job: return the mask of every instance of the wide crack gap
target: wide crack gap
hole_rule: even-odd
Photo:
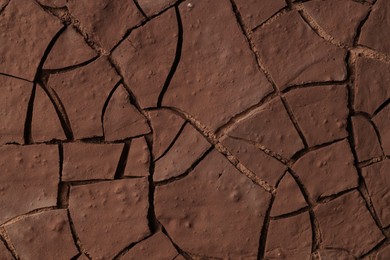
[[[161,107],[164,96],[176,71],[179,65],[179,64],[181,57],[183,42],[183,26],[181,17],[179,9],[177,5],[174,6],[177,19],[178,27],[178,39],[176,49],[175,57],[170,70],[165,81],[160,93],[158,97],[157,106],[157,107]]]
[[[58,184],[57,201],[57,207],[60,208],[67,208],[68,205],[69,193],[70,188],[69,185],[63,183],[62,181],[63,165],[64,161],[63,150],[63,144],[61,143],[58,144],[59,156],[59,180]]]
[[[373,116],[374,117],[384,109],[390,104],[390,98],[389,98],[384,102],[374,111]]]
[[[114,175],[114,179],[119,179],[123,178],[125,170],[127,164],[128,156],[130,149],[131,145],[131,141],[128,141],[124,143],[122,152],[121,153],[116,170]]]
[[[152,135],[150,135],[145,137],[149,152],[149,174],[148,178],[149,188],[148,196],[149,206],[147,214],[148,221],[148,225],[151,232],[154,233],[157,231],[160,226],[155,214],[154,200],[155,192],[155,185],[153,181],[154,171],[155,169],[154,156],[152,152],[153,144],[153,140],[154,142]]]
[[[39,81],[42,77],[43,73],[42,74],[43,68],[43,66],[48,56],[55,44],[58,39],[65,30],[67,26],[63,26],[54,36],[46,48],[38,66],[37,69],[34,79],[35,82]]]
[[[34,83],[33,86],[28,104],[27,110],[24,127],[24,143],[26,144],[30,144],[33,142],[32,137],[31,128],[32,124],[33,110],[35,96],[36,88],[36,83]]]
[[[372,7],[371,5],[366,15],[360,22],[355,33],[355,35],[353,41],[353,46],[359,45],[358,44],[358,43],[361,33],[362,29],[364,25],[368,19],[372,12]]]

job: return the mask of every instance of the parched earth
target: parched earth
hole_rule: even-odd
[[[390,0],[180,0],[0,0],[0,259],[54,259],[160,259],[164,260],[197,259],[390,259]]]

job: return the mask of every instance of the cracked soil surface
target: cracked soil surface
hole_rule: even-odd
[[[37,0],[0,0],[0,260],[115,259],[177,260],[188,259],[323,259],[390,259],[390,0]]]

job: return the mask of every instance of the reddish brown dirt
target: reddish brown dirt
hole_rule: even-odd
[[[386,0],[189,0],[0,0],[0,260],[83,259],[149,259],[153,260],[212,259],[390,259],[390,2]]]

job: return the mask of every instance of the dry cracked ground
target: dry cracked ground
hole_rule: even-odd
[[[248,259],[390,259],[390,0],[313,0],[309,1],[259,0],[0,0],[0,259],[84,259]]]

